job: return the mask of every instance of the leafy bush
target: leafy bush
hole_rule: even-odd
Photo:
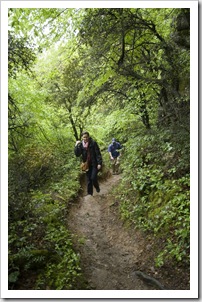
[[[188,146],[188,142],[184,142],[185,146],[183,150],[182,138],[178,142],[179,133],[175,136],[171,137],[167,132],[150,132],[140,136],[135,140],[131,138],[126,144],[123,166],[124,171],[123,182],[119,189],[120,201],[121,199],[120,209],[122,218],[133,223],[139,228],[156,236],[166,242],[156,259],[156,264],[159,266],[163,265],[165,261],[170,259],[173,261],[181,262],[187,264],[189,263],[190,222],[190,187],[189,164],[187,152],[183,152]]]
[[[66,227],[61,225],[58,222],[58,226],[54,223],[51,228],[50,225],[47,233],[45,237],[45,241],[49,244],[51,250],[54,251],[54,257],[55,261],[47,261],[46,266],[42,273],[39,276],[36,285],[36,289],[50,289],[54,290],[81,289],[85,287],[85,283],[81,273],[80,264],[80,259],[79,255],[74,252],[73,249],[71,237]]]
[[[34,148],[25,149],[23,154],[13,156],[9,161],[9,249],[9,288],[13,289],[17,288],[20,281],[26,273],[34,274],[39,273],[44,269],[44,282],[53,289],[62,288],[75,289],[75,287],[82,286],[83,283],[79,267],[79,256],[75,254],[67,228],[66,221],[68,211],[69,203],[77,197],[80,189],[79,176],[79,169],[75,169],[76,160],[69,154],[61,156],[61,150],[43,149],[41,145]],[[39,277],[38,286],[42,289],[43,285]],[[52,271],[55,275],[55,279],[51,281]],[[55,271],[61,277],[57,277]],[[60,252],[65,255],[59,255]]]

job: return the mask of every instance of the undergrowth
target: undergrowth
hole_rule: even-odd
[[[122,164],[123,172],[122,183],[118,189],[117,193],[120,197],[120,211],[122,219],[131,223],[140,229],[153,236],[161,239],[165,244],[159,248],[159,253],[156,257],[155,262],[157,267],[160,267],[168,261],[185,265],[189,265],[190,231],[190,185],[189,162],[189,144],[182,142],[178,134],[169,135],[165,132],[158,132],[150,131],[145,134],[130,140],[125,145],[125,150],[124,159]]]
[[[76,159],[70,157],[66,159],[58,154],[48,156],[52,152],[44,150],[36,150],[32,153],[33,148],[27,158],[28,151],[21,155],[21,163],[20,167],[18,156],[11,158],[9,171],[10,175],[9,196],[9,234],[8,238],[9,252],[9,289],[18,289],[29,273],[29,279],[33,275],[34,282],[29,289],[51,289],[55,290],[68,289],[86,289],[86,284],[81,272],[80,265],[80,257],[74,250],[71,235],[68,230],[67,223],[67,216],[69,208],[69,204],[77,198],[80,189],[79,174],[79,169],[75,168],[77,165]]]

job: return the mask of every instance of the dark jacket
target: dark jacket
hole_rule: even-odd
[[[90,157],[90,163],[88,163],[92,166],[97,167],[97,165],[102,165],[102,156],[98,145],[96,141],[95,141],[91,138],[89,138],[89,143],[88,150]],[[82,160],[84,163],[87,159],[87,151],[83,146],[82,142],[75,146],[74,152],[77,157],[82,156]]]

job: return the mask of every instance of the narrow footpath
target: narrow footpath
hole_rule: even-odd
[[[110,192],[113,187],[120,181],[120,175],[114,175],[100,185],[101,190],[99,194],[95,192],[93,196],[88,195],[83,197],[72,207],[68,218],[70,231],[74,234],[76,245],[76,250],[80,253],[82,270],[89,285],[92,290],[151,290],[158,289],[153,286],[147,284],[138,277],[134,272],[139,270],[140,261],[145,244],[144,240],[139,232],[135,230],[131,235],[131,231],[125,227],[117,214],[117,203],[116,199],[111,197]]]

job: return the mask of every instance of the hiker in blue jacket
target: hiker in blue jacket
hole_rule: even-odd
[[[122,149],[122,145],[119,142],[118,143],[114,137],[112,140],[112,143],[108,146],[108,150],[110,157],[112,165],[112,170],[113,174],[119,174],[120,158],[120,152],[118,151],[116,151]]]

